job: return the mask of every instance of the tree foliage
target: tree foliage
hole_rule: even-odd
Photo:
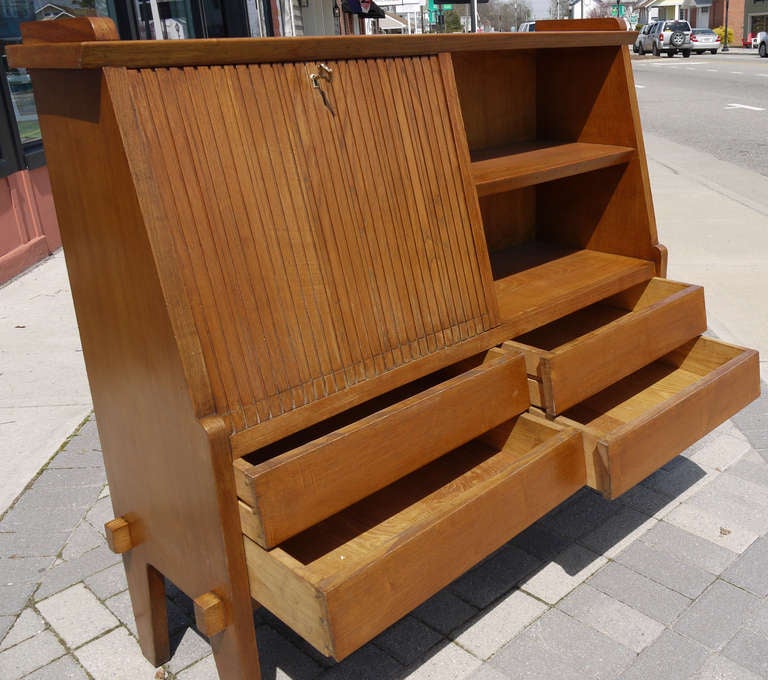
[[[445,12],[445,32],[449,33],[456,32],[461,32],[463,29],[461,18],[455,10],[449,10]]]
[[[611,8],[617,4],[614,2],[601,1],[596,4],[590,9],[588,14],[589,18],[594,18],[611,17]]]
[[[721,44],[725,46],[725,27],[721,25],[712,29],[721,39]],[[728,32],[728,44],[729,46],[734,44],[734,33],[733,29],[729,25]]]
[[[531,17],[531,9],[526,0],[489,0],[489,3],[477,4],[478,9],[479,21],[485,30],[506,31],[512,30]]]
[[[554,19],[564,19],[569,17],[569,9],[570,5],[568,0],[550,0],[550,16]]]

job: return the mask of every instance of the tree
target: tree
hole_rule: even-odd
[[[591,18],[600,18],[612,16],[611,12],[611,8],[616,6],[615,2],[600,1],[589,10],[588,17]]]
[[[458,14],[455,10],[449,10],[445,12],[445,32],[448,33],[457,32],[461,32],[463,28],[460,18]]]
[[[554,19],[564,19],[569,17],[569,9],[570,5],[568,0],[550,0],[550,16]]]
[[[477,4],[479,20],[486,30],[502,31],[506,32],[511,30],[531,17],[531,9],[526,0],[489,0],[489,3]]]

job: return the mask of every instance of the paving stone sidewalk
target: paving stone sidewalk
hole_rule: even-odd
[[[504,679],[754,680],[768,675],[768,398],[763,397],[614,503],[585,488],[341,664],[323,658],[265,610],[254,614],[264,679],[347,679],[494,680]],[[217,678],[208,642],[194,629],[191,602],[169,583],[168,591],[173,657],[162,669],[155,669],[140,655],[121,560],[107,549],[102,525],[113,516],[94,419],[90,417],[0,520],[0,679],[205,680]]]

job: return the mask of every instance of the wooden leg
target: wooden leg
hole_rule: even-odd
[[[261,678],[250,597],[232,603],[230,625],[220,632],[210,637],[210,641],[218,673],[220,680],[257,680]]]
[[[123,557],[140,645],[144,655],[156,668],[170,659],[170,649],[164,578],[159,571],[128,553]]]

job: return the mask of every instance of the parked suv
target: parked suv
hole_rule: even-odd
[[[663,20],[657,22],[652,28],[649,34],[651,42],[651,51],[656,57],[665,52],[670,57],[674,56],[677,52],[681,52],[684,58],[690,57],[692,48],[690,39],[691,31],[691,27],[688,21],[684,20]]]

